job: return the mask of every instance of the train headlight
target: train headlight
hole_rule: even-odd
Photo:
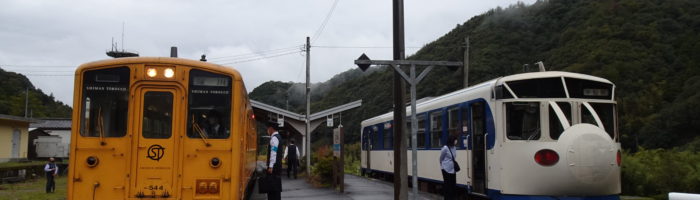
[[[209,187],[209,193],[214,194],[220,193],[219,192],[219,186],[217,182],[210,182]]]
[[[558,162],[559,158],[559,156],[555,151],[548,149],[544,149],[537,152],[534,157],[535,161],[539,164],[543,166],[550,166],[554,165]]]
[[[148,68],[147,70],[147,74],[146,72],[147,76],[148,76],[152,78],[156,76],[157,76],[157,70],[154,68]]]
[[[621,166],[621,160],[622,162],[621,157],[621,153],[618,149],[617,153],[616,160],[618,166]]]
[[[197,190],[196,188],[196,193],[200,194],[204,194],[208,192],[208,185],[206,181],[198,181]]]
[[[166,70],[165,68],[164,75],[167,78],[172,78],[174,75],[174,70],[171,68],[167,68]]]
[[[221,164],[221,162],[219,158],[215,157],[211,159],[210,162],[210,166],[213,168],[218,168]]]
[[[93,156],[89,156],[86,160],[86,164],[91,168],[97,166],[99,164],[99,160],[98,158]]]

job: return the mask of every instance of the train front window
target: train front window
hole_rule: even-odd
[[[128,67],[119,67],[115,68],[86,71],[83,75],[81,118],[80,123],[80,134],[84,137],[122,137],[126,134],[128,102],[129,98],[130,70]]]
[[[549,129],[550,137],[555,140],[558,140],[561,135],[564,131],[564,126],[560,121],[558,117],[553,108],[553,105],[549,105]],[[568,121],[569,125],[573,124],[572,123],[572,114],[571,103],[567,102],[556,102],[556,104],[561,110],[564,115],[565,119],[564,120]]]
[[[538,140],[541,134],[540,121],[540,113],[539,102],[510,102],[506,103],[506,130],[508,139],[513,140]]]
[[[173,106],[173,94],[169,92],[148,92],[144,95],[143,108],[142,134],[144,138],[170,138],[172,130]]]
[[[616,124],[615,120],[616,112],[615,105],[611,103],[589,103],[599,118],[605,130],[610,136],[611,138],[615,139],[616,131]],[[582,123],[588,123],[596,125],[597,123],[592,113],[583,105],[581,109],[582,111]]]
[[[202,138],[225,139],[230,137],[230,124],[231,120],[230,116],[231,104],[231,92],[232,84],[231,77],[201,70],[191,70],[189,76],[189,93],[188,97],[187,134],[190,138]]]

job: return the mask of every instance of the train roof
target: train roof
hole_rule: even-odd
[[[211,63],[188,59],[181,58],[163,57],[127,57],[121,58],[109,59],[91,62],[80,65],[75,72],[77,77],[85,70],[90,68],[102,66],[118,65],[127,64],[138,64],[142,63],[147,64],[167,64],[180,65],[201,67],[207,69],[224,73],[232,75],[232,78],[237,81],[241,81],[242,77],[238,71],[233,68]]]
[[[454,91],[450,93],[417,103],[417,112],[423,112],[461,102],[459,99],[467,94],[488,92],[490,94],[494,86],[502,84],[509,81],[533,79],[538,78],[566,77],[590,80],[605,83],[614,84],[610,81],[606,79],[594,76],[583,74],[559,71],[547,71],[545,72],[533,72],[510,75],[497,78],[466,88]],[[367,119],[361,122],[361,126],[364,127],[370,125],[388,121],[393,119],[393,112],[389,112],[384,114]],[[410,105],[406,106],[406,114],[411,115]]]
[[[612,82],[606,79],[594,76],[584,74],[568,72],[558,71],[548,71],[544,72],[534,72],[524,73],[506,76],[497,79],[497,85],[500,85],[508,81],[520,80],[524,80],[538,78],[564,77],[583,79],[612,84]]]

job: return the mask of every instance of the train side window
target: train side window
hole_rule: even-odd
[[[459,114],[459,109],[460,108],[456,107],[448,110],[448,133],[449,135],[453,135],[459,138],[458,136],[460,136],[460,132],[459,127],[460,129]]]
[[[369,131],[368,133],[368,128],[365,127],[363,130],[362,139],[362,150],[368,150],[368,137]]]
[[[563,126],[560,122],[553,108],[550,105],[549,110],[549,133],[551,138],[555,140],[558,140],[561,135],[564,131],[564,127]],[[561,109],[565,116],[567,121],[571,124],[572,124],[572,109],[571,103],[565,102],[556,102],[556,103],[560,109]]]
[[[80,135],[84,137],[123,137],[126,133],[129,97],[130,69],[127,67],[116,67],[118,68],[103,69],[86,71],[83,75],[82,86],[82,102],[80,126]]]
[[[216,139],[225,139],[230,137],[230,125],[231,119],[230,114],[232,93],[231,95],[232,84],[231,77],[225,75],[199,70],[192,69],[189,75],[189,93],[188,97],[187,134],[189,138],[198,138],[202,137]]]
[[[170,138],[172,134],[173,98],[173,94],[169,92],[155,92],[151,91],[144,94],[143,107],[142,134],[144,138]]]
[[[506,102],[506,130],[507,138],[511,140],[538,140],[541,134],[540,125],[540,102]]]
[[[598,115],[601,121],[602,122],[606,132],[610,135],[610,137],[614,139],[616,138],[615,136],[617,132],[615,119],[616,113],[615,105],[611,103],[588,103],[591,105]]]
[[[384,138],[383,143],[384,143],[383,148],[386,149],[393,149],[393,140],[392,142],[393,136],[393,132],[392,123],[388,122],[387,122],[383,124],[383,134]]]
[[[425,132],[426,132],[425,114],[419,114],[421,115],[417,115],[418,126],[417,135],[417,148],[421,149],[426,147],[426,136]]]
[[[469,119],[469,111],[468,107],[464,107],[461,111],[461,129],[462,137],[460,138],[461,142],[461,147],[466,148],[470,147],[469,146],[469,142],[471,141],[465,140],[469,138],[467,136],[471,137],[472,136],[468,136],[471,134],[469,128],[470,127],[468,119]]]
[[[376,126],[372,126],[371,128],[372,146],[372,150],[378,150],[382,149],[381,142],[380,144],[381,133],[380,135],[378,129]]]
[[[431,113],[430,118],[431,121],[430,126],[431,131],[430,142],[430,147],[433,148],[440,148],[441,146],[442,130],[442,113],[441,111],[438,111]]]

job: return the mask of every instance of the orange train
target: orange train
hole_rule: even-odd
[[[209,63],[177,58],[144,57],[140,58],[122,58],[92,62],[82,65],[76,70],[71,145],[71,154],[68,184],[68,199],[86,200],[93,199],[243,199],[249,191],[255,167],[257,142],[253,111],[240,73],[233,69]]]

